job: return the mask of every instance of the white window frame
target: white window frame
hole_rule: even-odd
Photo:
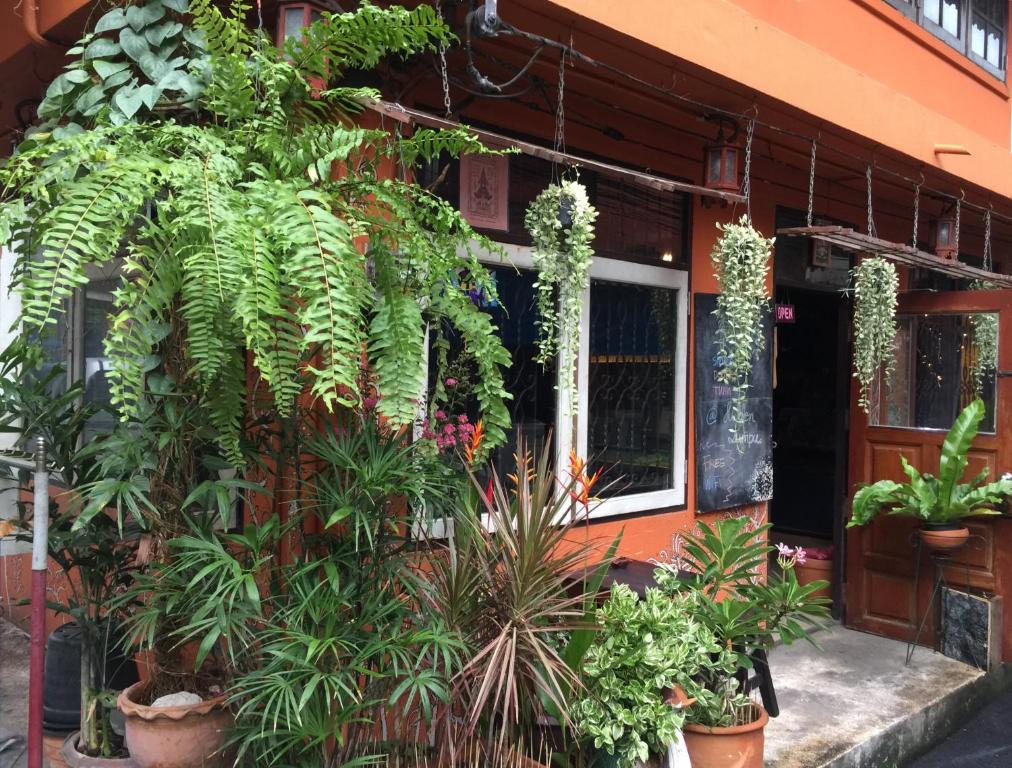
[[[622,283],[663,288],[676,291],[676,317],[672,462],[674,486],[670,489],[605,498],[591,504],[589,518],[597,519],[683,506],[686,502],[687,469],[686,444],[688,411],[687,386],[688,350],[688,275],[686,271],[602,257],[593,257],[589,278]],[[589,285],[583,295],[577,368],[577,397],[575,447],[573,429],[564,427],[563,415],[570,411],[560,393],[555,426],[556,444],[556,466],[561,471],[568,467],[570,450],[574,447],[580,457],[586,457],[588,442],[588,413],[590,290]],[[534,269],[531,247],[510,244],[499,244],[507,257],[505,261],[496,254],[484,252],[474,243],[473,251],[485,265],[511,265],[521,269]],[[566,371],[570,368],[560,363],[558,371]]]

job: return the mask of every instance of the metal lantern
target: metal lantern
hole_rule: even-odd
[[[949,260],[955,259],[958,254],[958,244],[956,239],[957,225],[957,220],[954,213],[950,212],[939,217],[936,223],[934,252],[937,256]]]
[[[715,142],[705,148],[705,157],[704,186],[710,189],[732,192],[737,192],[740,186],[739,177],[739,167],[740,147],[731,139],[725,139],[722,126]]]
[[[282,0],[278,7],[277,42],[278,47],[282,47],[289,38],[301,36],[304,29],[322,18],[323,10],[336,10],[328,5],[315,2],[300,2],[292,0]]]

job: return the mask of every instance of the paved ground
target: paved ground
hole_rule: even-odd
[[[26,698],[28,687],[29,653],[28,639],[24,632],[7,621],[0,619],[0,768],[11,768],[19,764],[27,730],[27,713]]]
[[[837,625],[816,635],[821,651],[804,642],[777,648],[771,653],[771,668],[781,710],[780,718],[772,719],[766,730],[766,765],[770,768],[890,768],[919,751],[918,746],[930,742],[933,733],[943,734],[965,715],[965,707],[983,685],[982,672],[924,648],[918,648],[909,667],[904,666],[905,643],[845,629]]]
[[[1012,740],[1009,735],[1009,729],[1012,722],[1012,691],[1002,695],[984,708],[970,721],[928,754],[910,764],[909,768],[1007,768],[1012,765]]]

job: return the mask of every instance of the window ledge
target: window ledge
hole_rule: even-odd
[[[991,70],[977,63],[943,40],[937,37],[901,11],[883,0],[854,0],[858,3],[893,26],[912,40],[954,66],[993,92],[1007,100],[1011,97],[1007,81],[1002,79]]]

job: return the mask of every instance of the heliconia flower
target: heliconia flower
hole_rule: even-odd
[[[479,420],[473,428],[473,431],[469,440],[464,446],[464,457],[469,466],[473,464],[478,453],[480,447],[485,437],[485,432],[482,420]]]

